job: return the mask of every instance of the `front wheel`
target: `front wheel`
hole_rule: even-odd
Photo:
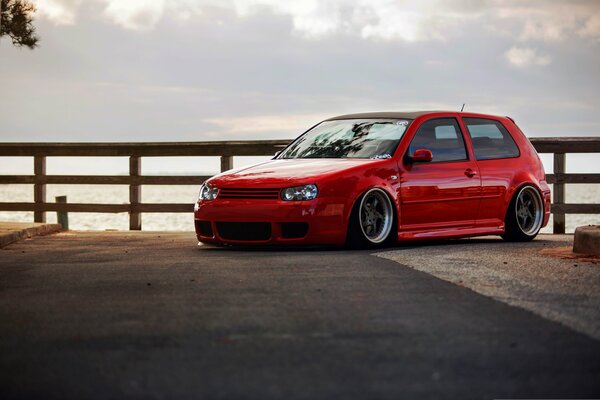
[[[348,231],[348,245],[352,247],[364,248],[382,245],[389,241],[391,232],[394,224],[394,213],[391,201],[385,192],[381,189],[373,188],[366,192],[355,205],[351,216]]]
[[[544,212],[543,202],[538,190],[532,186],[523,186],[513,198],[506,213],[505,222],[505,234],[501,236],[508,241],[529,241],[536,237],[540,230],[543,222]]]

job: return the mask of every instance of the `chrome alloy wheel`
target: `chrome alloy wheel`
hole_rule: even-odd
[[[543,220],[543,205],[541,197],[535,188],[527,186],[520,190],[515,203],[515,212],[518,225],[521,231],[526,235],[535,235],[541,227]]]
[[[362,198],[359,208],[360,227],[365,238],[371,243],[376,244],[384,242],[387,238],[391,230],[393,219],[393,212],[391,203],[387,195],[381,189],[370,189]]]

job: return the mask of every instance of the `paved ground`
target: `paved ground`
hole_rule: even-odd
[[[550,249],[573,249],[573,235],[539,235],[537,240],[530,243],[507,243],[496,237],[479,238],[459,241],[448,241],[422,246],[407,246],[399,250],[377,252],[378,256],[390,259],[458,285],[467,287],[477,292],[504,302],[527,309],[546,318],[557,321],[594,338],[600,340],[600,260],[568,258],[550,255]]]
[[[331,250],[283,250],[255,251],[197,247],[192,234],[138,233],[66,233],[16,243],[0,250],[0,398],[101,398],[251,398],[255,399],[288,398],[316,399],[415,398],[599,398],[600,392],[600,342],[564,326],[397,263],[362,252]]]

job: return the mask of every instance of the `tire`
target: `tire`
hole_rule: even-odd
[[[502,238],[507,241],[519,241],[521,242],[530,241],[536,237],[540,230],[543,222],[544,214],[544,207],[541,195],[537,189],[529,184],[520,188],[510,202],[505,218],[505,232]]]
[[[382,189],[374,188],[369,190],[358,199],[353,208],[348,226],[347,241],[347,246],[351,248],[373,248],[382,246],[389,243],[395,237],[392,233],[396,224],[396,220],[392,202],[386,193]]]

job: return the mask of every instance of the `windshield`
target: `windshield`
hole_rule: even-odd
[[[282,159],[299,158],[367,158],[380,159],[392,157],[402,136],[406,130],[410,122],[409,120],[385,119],[350,119],[342,120],[325,121],[316,126],[297,139],[280,154],[278,158]]]

